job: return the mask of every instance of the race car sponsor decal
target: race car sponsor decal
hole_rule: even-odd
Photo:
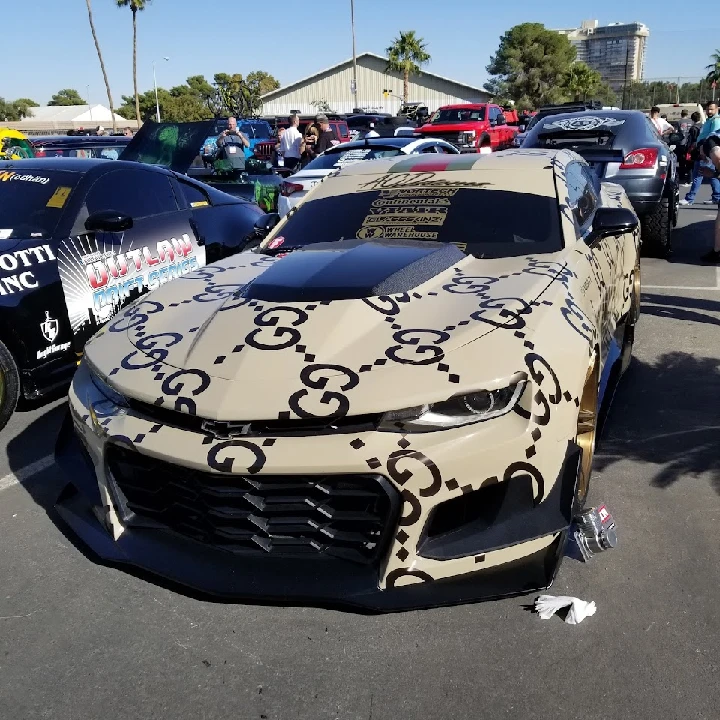
[[[48,343],[53,343],[56,338],[59,331],[59,324],[58,320],[50,317],[50,312],[45,310],[46,317],[44,321],[39,325],[43,336]]]
[[[55,191],[46,204],[46,207],[59,209],[63,208],[72,190],[72,188],[64,186],[60,186]]]
[[[445,222],[452,197],[457,193],[457,189],[418,189],[416,190],[380,190],[378,196],[371,204],[369,211],[356,235],[360,239],[386,238],[395,239],[437,239],[439,232],[433,228],[441,227]]]
[[[340,154],[340,156],[337,161],[332,166],[339,169],[344,167],[366,159],[372,151],[371,147],[366,149],[361,149],[351,150]]]
[[[174,237],[135,247],[123,237],[120,242],[108,248],[96,235],[79,236],[61,243],[58,253],[58,266],[73,334],[83,343],[122,307],[146,292],[205,265],[205,250],[184,234],[178,238]]]
[[[50,182],[50,178],[46,177],[29,174],[22,174],[12,171],[0,172],[0,181],[4,182],[11,181],[17,181],[35,183],[45,185]]]
[[[13,232],[13,229],[0,229],[0,240],[4,240],[9,239]]]
[[[37,359],[40,360],[47,358],[48,356],[68,351],[70,349],[71,343],[67,342],[59,345],[52,344],[44,349],[37,352]]]
[[[279,236],[270,241],[269,245],[267,246],[271,249],[275,249],[279,247],[284,243],[285,239],[283,236]]]
[[[40,284],[32,271],[24,269],[50,261],[55,261],[55,256],[49,244],[15,251],[11,253],[0,254],[0,296],[16,294],[37,288]]]
[[[607,117],[595,116],[580,116],[577,117],[562,119],[543,124],[543,129],[552,129],[575,130],[583,131],[596,129],[602,127],[615,127],[624,124],[626,120],[621,120]]]
[[[479,158],[474,153],[469,153],[461,156],[426,155],[428,154],[410,156],[395,163],[388,171],[389,173],[446,172],[444,171],[471,170]]]
[[[377,176],[358,186],[357,192],[363,192],[382,189],[390,189],[406,187],[429,188],[482,188],[492,184],[487,182],[480,182],[468,180],[462,180],[456,181],[444,179],[435,172],[401,172],[393,169],[394,174],[390,173]],[[392,167],[395,168],[406,161],[402,161]]]

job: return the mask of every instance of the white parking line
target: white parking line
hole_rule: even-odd
[[[1,478],[0,479],[0,492],[9,488],[17,484],[21,484],[31,479],[36,475],[54,464],[54,455],[49,455],[19,470],[15,473],[11,473]]]

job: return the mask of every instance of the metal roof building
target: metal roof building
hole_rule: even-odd
[[[90,129],[101,125],[108,130],[112,128],[112,114],[108,108],[100,104],[88,105],[56,106],[41,106],[31,108],[32,115],[17,122],[2,122],[3,126],[18,130],[29,136],[63,134],[69,129]],[[116,123],[117,129],[126,127],[137,128],[137,121],[124,119],[115,112]]]
[[[353,65],[350,59],[264,95],[262,113],[266,115],[285,115],[294,110],[310,114],[318,111],[316,103],[325,102],[333,112],[351,113],[355,107],[370,112],[386,112],[395,114],[402,104],[403,80],[399,73],[385,73],[387,58],[368,52],[357,55],[357,96],[352,95]],[[418,75],[410,76],[408,101],[413,102],[423,102],[432,111],[443,105],[465,102],[488,102],[492,96],[484,90],[428,72],[423,71]],[[386,90],[391,91],[389,96],[383,95]]]

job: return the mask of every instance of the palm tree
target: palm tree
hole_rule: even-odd
[[[113,128],[114,133],[116,130],[116,124],[114,108],[109,82],[99,44],[95,28],[94,23],[91,5],[91,0],[86,0],[89,20],[92,34],[99,60],[105,84],[112,118]]]
[[[417,38],[414,31],[401,31],[399,37],[395,38],[391,46],[386,49],[387,61],[386,72],[393,71],[403,74],[403,103],[408,103],[409,85],[409,78],[411,74],[420,74],[420,65],[426,65],[432,57],[426,52],[426,44],[422,38]]]
[[[708,72],[706,79],[711,83],[720,83],[720,49],[716,49],[710,56],[711,64],[705,68]],[[716,95],[713,91],[713,97]]]
[[[115,0],[118,8],[129,7],[132,13],[133,27],[133,77],[136,117],[139,126],[141,120],[139,98],[137,80],[137,13],[144,10],[151,0]]]
[[[591,68],[586,64],[582,62],[575,62],[569,69],[565,76],[564,84],[567,91],[573,96],[573,100],[586,100],[587,96],[595,92],[601,84],[601,77],[599,73]]]

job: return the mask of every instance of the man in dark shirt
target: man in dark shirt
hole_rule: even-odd
[[[692,168],[692,162],[688,157],[690,151],[691,139],[691,130],[694,124],[690,117],[687,109],[681,110],[681,117],[677,124],[677,130],[682,140],[677,146],[675,152],[678,162],[678,169],[681,183],[685,186],[690,187]]]
[[[331,147],[339,143],[339,139],[336,134],[334,129],[331,128],[327,116],[323,114],[317,114],[314,125],[306,130],[305,138],[307,163]]]

